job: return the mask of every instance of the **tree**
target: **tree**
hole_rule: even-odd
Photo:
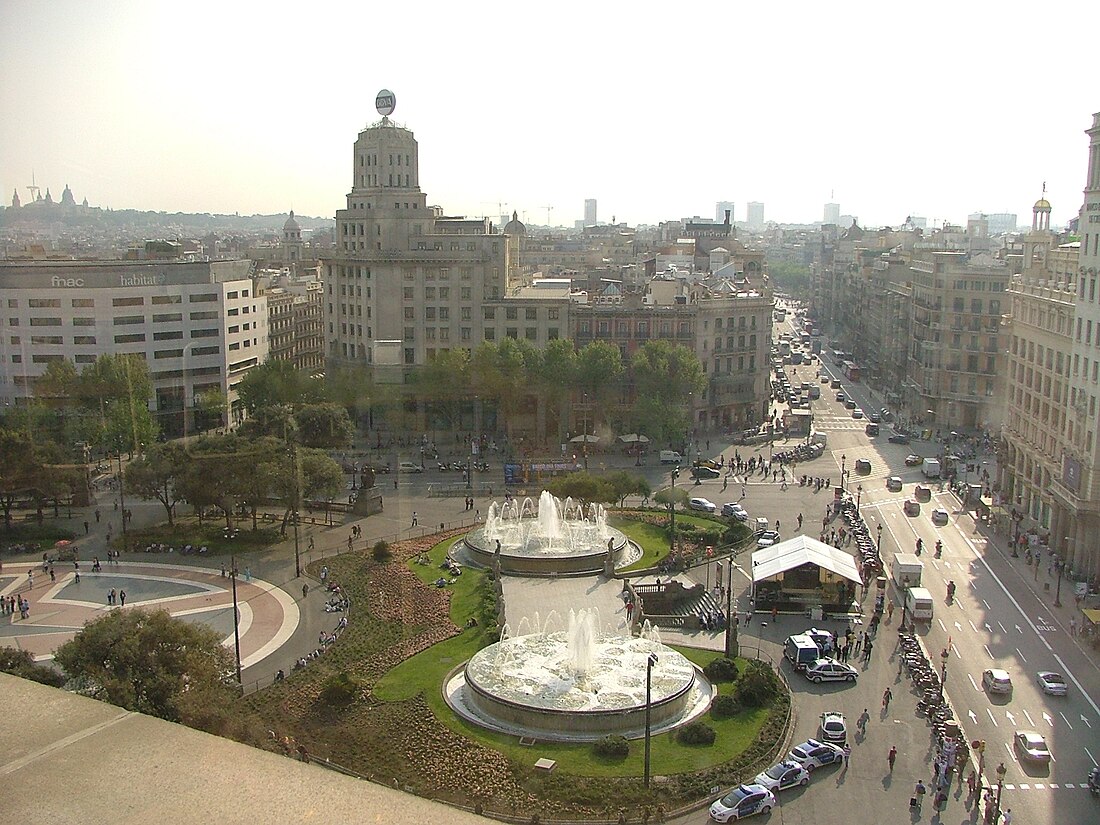
[[[293,406],[323,401],[321,385],[299,370],[290,362],[270,360],[250,370],[236,387],[242,404],[250,415],[263,408],[284,404]]]
[[[30,497],[36,502],[39,520],[42,521],[42,506],[46,501],[60,497],[71,489],[72,478],[70,470],[56,465],[61,464],[60,447],[50,442],[35,442],[26,431],[6,429],[0,429],[0,506],[3,510],[5,529],[11,530],[11,511],[16,501],[23,497]]]
[[[549,341],[543,352],[537,376],[537,385],[544,398],[549,409],[553,411],[556,421],[558,442],[565,442],[568,416],[566,406],[575,385],[578,366],[578,357],[571,341],[559,338]]]
[[[616,491],[608,480],[594,476],[586,472],[581,471],[554,478],[546,485],[547,490],[559,498],[564,499],[570,497],[577,501],[608,504],[616,501]]]
[[[177,441],[163,444],[155,443],[149,447],[141,457],[130,463],[126,469],[124,478],[127,489],[138,496],[148,499],[157,499],[166,509],[168,524],[174,524],[174,506],[183,496],[180,480],[187,471],[188,457],[185,448]]]
[[[209,710],[205,705],[230,702],[234,694],[232,687],[233,659],[221,642],[221,634],[206,626],[173,618],[165,611],[135,610],[111,612],[86,624],[73,638],[56,649],[55,660],[69,677],[83,681],[95,697],[127,709],[186,724]]]
[[[430,361],[415,374],[415,391],[418,397],[430,403],[434,412],[442,418],[444,428],[457,429],[460,425],[463,401],[469,396],[470,355],[467,350],[460,348],[439,351],[435,358]]]
[[[606,341],[594,341],[582,348],[577,355],[576,376],[576,385],[582,392],[586,392],[593,401],[606,402],[616,390],[618,381],[624,370],[621,353],[617,347]]]
[[[691,350],[683,346],[659,339],[647,342],[635,354],[630,365],[635,393],[633,420],[637,430],[660,442],[683,437],[690,427],[686,406],[692,395],[699,397],[707,384],[699,360]]]
[[[37,664],[29,651],[10,647],[0,647],[0,672],[8,673],[37,682],[61,688],[65,681],[61,674],[47,665]]]
[[[295,410],[294,417],[300,442],[308,447],[327,448],[345,448],[354,436],[354,428],[345,408],[335,403],[326,402],[322,403],[304,405]]]
[[[624,506],[626,497],[630,495],[638,495],[646,498],[651,493],[651,487],[649,483],[643,476],[620,470],[604,476],[604,480],[608,482],[612,487],[620,507]]]

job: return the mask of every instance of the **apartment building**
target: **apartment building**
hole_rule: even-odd
[[[1005,293],[1012,271],[1007,263],[988,254],[953,251],[915,250],[910,266],[912,286],[912,314],[908,374],[905,386],[906,402],[912,414],[929,426],[945,431],[960,429],[999,429],[1002,409],[999,396],[999,383],[1004,359],[1001,323],[1002,312],[1008,308]]]
[[[222,261],[94,261],[0,262],[0,290],[6,311],[0,350],[0,404],[21,404],[34,395],[34,384],[52,361],[73,360],[78,370],[105,353],[134,353],[147,361],[155,391],[149,402],[163,433],[174,436],[193,426],[196,398],[212,390],[225,395],[229,423],[240,419],[236,387],[251,368],[264,362],[268,356],[267,300],[254,292],[250,260]]]
[[[1022,271],[1011,278],[1006,297],[1010,311],[1006,318],[1007,361],[1004,379],[1006,408],[1002,432],[1004,446],[999,481],[1006,509],[1016,512],[1022,525],[1049,531],[1064,518],[1053,492],[1054,480],[1061,477],[1069,402],[1079,243],[1060,244],[1049,228],[1050,205],[1044,198],[1035,204],[1032,228],[1022,239]]]

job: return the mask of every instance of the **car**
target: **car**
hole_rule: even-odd
[[[715,470],[721,470],[723,465],[717,461],[710,459],[700,459],[693,463],[697,467],[706,467]]]
[[[949,511],[941,507],[937,507],[931,511],[931,519],[934,525],[939,526],[944,526],[948,524],[950,517]]]
[[[700,480],[711,479],[716,479],[721,477],[721,473],[720,471],[707,466],[696,466],[692,468],[691,473],[692,477]]]
[[[870,473],[872,468],[870,460],[863,458],[855,460],[855,471],[859,473]]]
[[[846,409],[850,410],[854,410],[857,408],[857,404],[855,400],[850,398],[844,402]]]
[[[772,791],[761,785],[754,783],[750,784],[742,784],[732,789],[710,806],[709,813],[712,820],[721,823],[737,820],[758,813],[768,814],[777,804],[777,799]]]
[[[894,492],[900,492],[903,488],[903,484],[902,479],[898,476],[892,476],[886,479],[886,486],[889,491]]]
[[[731,502],[723,504],[721,512],[724,517],[731,517],[743,522],[747,520],[749,516],[746,510],[738,503]]]
[[[808,665],[804,673],[807,679],[815,683],[821,683],[825,681],[842,681],[855,682],[858,674],[855,668],[831,658],[821,658]]]
[[[1067,696],[1067,685],[1062,675],[1056,672],[1042,671],[1037,673],[1037,680],[1044,693],[1054,696]]]
[[[407,472],[416,473],[423,473],[423,467],[415,462],[407,461],[401,461],[398,465],[398,470],[403,473]]]
[[[843,403],[846,402],[847,398],[846,394],[843,392],[837,392],[836,395],[836,401]]]
[[[910,467],[915,466],[920,466],[923,464],[924,458],[916,454],[909,454],[905,459],[905,465]]]
[[[1010,674],[1006,670],[993,668],[984,670],[982,677],[982,683],[983,687],[988,693],[1011,694],[1012,690],[1012,686]]]
[[[881,416],[883,422],[890,422],[894,420],[894,415],[888,409],[884,407],[879,412]]]
[[[831,388],[839,391],[842,387],[842,382],[838,379],[832,379],[831,384]]]
[[[827,384],[831,381],[828,375],[821,375],[820,380],[821,384]]]
[[[907,445],[911,442],[909,436],[903,433],[894,433],[888,437],[888,443]]]
[[[906,516],[915,516],[920,514],[920,503],[914,499],[910,498],[905,501],[903,505],[903,510]]]
[[[872,412],[869,416],[870,423],[881,423],[882,419],[881,414],[876,412]]]
[[[846,720],[842,713],[834,711],[821,713],[819,727],[820,733],[822,741],[838,742],[842,743],[846,741]]]
[[[823,654],[827,655],[834,649],[835,641],[834,634],[829,631],[816,628],[811,628],[804,631],[801,635],[809,636]]]
[[[768,547],[780,541],[780,535],[778,531],[770,530],[765,530],[757,535],[757,547],[760,548]]]
[[[819,767],[843,761],[843,752],[842,748],[832,743],[824,742],[814,739],[810,739],[791,750],[787,756],[787,761],[795,762],[810,772]]]
[[[705,498],[697,497],[689,498],[688,505],[689,508],[695,510],[709,513],[713,513],[717,510],[716,505]]]
[[[809,780],[809,772],[801,765],[791,760],[783,760],[757,775],[753,780],[754,784],[760,785],[774,792],[797,786],[805,786]]]
[[[1017,731],[1014,736],[1014,745],[1022,757],[1033,762],[1049,763],[1052,759],[1050,750],[1044,737],[1036,731]]]
[[[858,408],[853,409],[851,414],[853,419],[861,419],[865,416],[862,410]]]

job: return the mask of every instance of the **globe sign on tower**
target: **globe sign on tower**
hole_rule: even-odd
[[[394,93],[387,89],[383,89],[377,93],[375,103],[377,112],[385,118],[392,114],[395,108],[396,99]]]

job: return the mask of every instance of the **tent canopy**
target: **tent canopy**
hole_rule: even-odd
[[[752,555],[752,578],[754,583],[764,580],[807,563],[813,563],[851,581],[862,584],[862,580],[852,556],[827,544],[803,535],[799,535],[793,538],[756,551]]]

